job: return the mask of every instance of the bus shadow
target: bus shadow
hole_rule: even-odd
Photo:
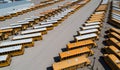
[[[105,40],[106,39],[109,38],[108,35],[104,35]]]
[[[72,41],[68,41],[71,43],[77,42],[74,40],[70,40]]]
[[[107,41],[103,41],[102,43],[104,46],[108,46],[109,45],[105,42]]]
[[[47,67],[46,70],[53,70],[53,67],[51,66],[49,67]]]
[[[103,57],[101,55],[99,59],[98,59],[100,63],[101,63],[105,70],[111,70],[107,64],[105,62]]]
[[[103,48],[99,51],[103,54],[105,54],[106,53],[104,48]]]
[[[67,51],[67,48],[63,48],[61,49],[62,51],[63,52]]]
[[[77,35],[73,35],[73,37],[79,36],[78,33]]]
[[[59,62],[60,61],[60,57],[59,56],[55,56],[57,57],[54,57],[54,62]]]

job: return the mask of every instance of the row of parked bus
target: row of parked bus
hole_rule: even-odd
[[[104,52],[104,57],[103,55],[104,60],[109,67],[113,70],[120,70],[120,29],[113,28],[109,28],[111,29],[107,30],[107,35],[108,37],[105,41],[107,45],[103,48]]]
[[[18,17],[16,16],[21,15],[28,12],[41,8],[47,6],[51,5],[58,2],[65,1],[63,0],[50,0],[43,2],[39,4],[31,6],[32,7],[28,7],[17,9],[16,9],[7,13],[1,14],[0,17],[0,21],[3,21],[7,19],[11,19],[13,17]]]
[[[75,4],[82,1],[75,0],[74,2],[73,0],[71,4],[69,4],[61,6],[59,6],[59,8],[46,11],[41,13],[42,15],[44,12],[44,16],[40,17],[39,16],[35,16],[30,18],[26,18],[25,20],[28,20],[29,23],[22,23],[27,21],[19,21],[21,22],[14,24],[10,24],[12,25],[9,27],[4,27],[0,29],[5,30],[10,30],[8,29],[15,30],[13,31],[8,31],[5,33],[3,34],[10,35],[13,37],[9,40],[11,41],[2,41],[0,44],[0,67],[2,67],[10,65],[11,61],[11,57],[20,55],[24,54],[24,49],[27,47],[33,47],[34,45],[34,41],[38,40],[42,40],[42,35],[47,34],[48,31],[53,29],[56,26],[66,19],[71,14],[72,14],[78,9],[87,3],[88,0],[84,0],[86,1],[80,5],[80,4],[77,5]],[[15,28],[16,29],[12,28],[12,29],[10,28],[14,26]],[[15,33],[17,31],[17,34]],[[16,34],[15,36],[14,33]]]
[[[114,0],[111,2],[110,15],[109,13],[109,18],[108,22],[118,28],[114,28],[114,27],[107,30],[106,33],[107,34],[106,37],[107,37],[105,41],[106,45],[102,50],[104,51],[103,56],[103,58],[105,62],[110,68],[110,69],[115,70],[120,70],[120,28],[119,30],[120,26],[120,1],[118,0]]]
[[[83,25],[84,26],[79,28],[82,30],[78,31],[76,32],[78,32],[78,36],[75,36],[74,39],[75,41],[71,43],[68,43],[66,46],[67,51],[61,52],[59,53],[60,61],[58,62],[53,63],[53,70],[77,70],[78,68],[82,68],[82,67],[90,65],[91,61],[87,58],[90,56],[94,55],[94,51],[90,49],[93,48],[97,47],[97,45],[94,41],[98,39],[99,39],[99,35],[103,24],[107,8],[108,8],[108,0],[106,1],[102,1],[101,3],[95,11]]]
[[[0,40],[5,40],[9,38],[9,36],[16,34],[17,34],[21,31],[26,30],[28,27],[33,27],[33,29],[36,29],[31,32],[38,31],[43,33],[41,34],[45,34],[47,30],[50,30],[54,27],[52,26],[56,26],[62,21],[66,18],[68,18],[64,15],[69,15],[67,13],[71,11],[75,8],[80,8],[78,7],[82,5],[73,6],[70,10],[67,10],[67,7],[70,5],[72,5],[67,3],[65,4],[61,6],[60,5],[58,9],[54,9],[48,10],[44,12],[43,12],[39,15],[35,16],[37,15],[33,16],[29,17],[30,18],[25,18],[25,20],[19,21],[18,22],[14,24],[14,23],[7,27],[4,27],[0,28]],[[37,29],[39,28],[44,28],[42,29]],[[47,27],[47,29],[45,28],[43,27]],[[20,32],[23,33],[27,31],[25,31],[24,32]],[[75,3],[74,1],[72,4]],[[71,13],[73,13],[72,11]],[[60,14],[57,14],[58,13]],[[41,26],[38,26],[39,25]]]
[[[113,25],[120,28],[120,1],[118,0],[113,0],[111,3],[111,8],[109,16],[109,21],[108,22]]]

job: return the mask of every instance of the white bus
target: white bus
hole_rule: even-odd
[[[57,26],[58,25],[58,21],[56,20],[52,20],[48,22],[42,22],[39,24],[43,25],[48,24],[53,24],[53,26]]]
[[[37,26],[33,26],[34,29],[43,28],[47,28],[47,30],[52,30],[54,28],[53,25],[54,24],[47,24],[43,25],[38,26],[37,24]]]
[[[24,30],[28,28],[29,26],[29,22],[25,21],[18,21],[18,23],[13,24],[9,24],[13,26],[22,25],[22,29]]]
[[[102,26],[102,23],[100,22],[93,22],[91,23],[86,23],[82,25],[85,26],[92,26],[97,25]]]
[[[32,38],[28,39],[25,39],[12,41],[5,41],[0,43],[0,48],[8,47],[12,46],[21,45],[24,47],[33,47],[34,46],[34,42]]]
[[[25,21],[29,22],[29,26],[31,26],[31,27],[35,24],[36,24],[34,19],[32,18],[25,18]]]
[[[97,29],[92,29],[88,30],[78,31],[79,36],[80,35],[83,35],[88,34],[95,33],[99,35],[100,33],[101,32]]]
[[[96,33],[93,33],[84,35],[78,36],[76,36],[75,39],[76,41],[87,40],[88,39],[95,40],[99,39],[98,35]]]
[[[29,34],[21,35],[13,36],[12,40],[19,40],[31,38],[34,40],[32,41],[42,40],[42,34],[40,33],[32,33],[34,34]]]
[[[81,27],[81,30],[85,30],[96,29],[101,30],[101,27],[99,25],[95,25],[93,26],[89,26]]]
[[[14,26],[2,27],[0,29],[4,30],[7,29],[13,29],[13,34],[17,34],[18,32],[22,30],[22,26],[21,25],[18,25]]]
[[[21,32],[22,36],[24,34],[29,34],[38,33],[39,32],[43,34],[41,35],[46,34],[47,34],[47,29],[45,28],[41,28],[39,29],[34,29],[22,31]]]
[[[11,61],[11,56],[9,55],[1,55],[0,58],[0,67],[4,67],[10,65]]]
[[[40,21],[40,16],[31,16],[31,18],[33,18],[35,22],[35,23],[39,23]]]
[[[16,56],[24,54],[24,47],[22,45],[19,45],[15,46],[8,47],[2,48],[0,48],[0,55],[4,55],[9,54],[12,56]]]

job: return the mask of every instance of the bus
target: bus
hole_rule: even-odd
[[[83,56],[77,56],[79,57],[75,57],[70,59],[64,60],[59,62],[53,63],[53,70],[76,70],[78,68],[82,68],[82,67],[90,65],[91,62],[90,61],[87,57]]]
[[[111,20],[114,21],[116,26],[118,25],[119,27],[120,21],[120,14],[119,16],[112,14],[112,16]]]
[[[11,62],[11,56],[9,55],[1,55],[0,58],[0,67],[2,67],[9,66]]]
[[[5,19],[9,19],[13,17],[8,13],[5,14],[3,14]]]
[[[105,18],[105,15],[103,14],[93,14],[89,17],[92,18],[96,18],[94,17],[101,18]]]
[[[8,47],[0,48],[0,55],[7,55],[8,54],[12,56],[16,56],[24,54],[24,47],[21,45],[16,45],[18,46],[14,46]]]
[[[88,46],[86,47],[91,48],[95,47],[93,48],[97,47],[97,45],[93,40],[89,39],[87,40],[85,40],[72,43],[69,43],[66,45],[68,50],[79,48],[85,47]]]
[[[40,16],[32,16],[29,18],[33,18],[36,24],[40,22]]]
[[[47,28],[47,30],[53,30],[54,26],[53,28],[53,24],[47,24],[43,25],[37,26],[39,25],[35,26],[33,26],[34,29],[43,28]]]
[[[13,18],[14,17],[18,16],[18,13],[15,11],[10,11],[6,13],[10,14]]]
[[[106,40],[107,44],[109,45],[113,45],[120,49],[120,43],[117,39],[113,38],[109,38],[107,39]]]
[[[98,11],[106,11],[108,6],[107,4],[103,4],[105,5],[101,5],[95,10]]]
[[[13,26],[22,25],[22,30],[26,30],[29,26],[29,22],[24,20],[22,21],[18,21],[18,23],[12,24],[10,25]]]
[[[87,20],[91,21],[96,20],[100,20],[104,21],[104,18],[102,17],[92,17]]]
[[[120,50],[116,47],[112,45],[110,46],[106,46],[104,47],[105,51],[109,54],[113,54],[116,55],[120,60]]]
[[[46,19],[44,15],[39,15],[40,17],[40,22]]]
[[[120,21],[120,14],[112,13],[112,18],[117,20]],[[119,22],[118,21],[118,23],[119,23]]]
[[[120,35],[120,30],[115,28],[111,28],[107,31],[110,33],[110,32],[114,32]]]
[[[9,36],[4,34],[5,33],[0,33],[0,40],[4,40],[9,38]]]
[[[112,10],[113,14],[114,13],[120,14],[120,12],[116,10]]]
[[[99,12],[95,12],[94,14],[105,14],[105,11],[97,11]]]
[[[21,25],[18,25],[14,26],[2,27],[0,29],[4,30],[9,29],[13,29],[12,34],[16,34],[20,31],[22,30],[22,26]]]
[[[32,38],[27,39],[18,40],[10,41],[4,41],[0,43],[0,48],[8,47],[12,46],[21,45],[24,47],[33,47],[34,46],[34,42]]]
[[[56,10],[54,9],[49,9],[51,10],[47,10],[45,11],[40,13],[40,14],[44,14],[48,17],[50,17],[54,14],[51,14]]]
[[[104,60],[109,66],[112,70],[120,70],[120,60],[113,54],[106,54],[102,57],[104,57]]]
[[[5,17],[0,15],[0,21],[4,21],[5,19]]]
[[[0,33],[0,40],[3,40],[3,33]]]
[[[35,24],[36,24],[33,18],[25,18],[25,21],[29,22],[29,27],[31,27]]]
[[[103,14],[93,14],[89,17],[92,18],[103,18],[103,20],[105,15]]]
[[[95,18],[95,19],[90,18],[88,21],[99,21],[103,22],[103,20],[99,18]]]
[[[62,60],[66,60],[74,57],[81,56],[86,56],[87,57],[93,55],[94,53],[92,50],[87,47],[82,47],[84,48],[79,48],[67,51],[59,53],[60,59]]]
[[[103,21],[105,17],[103,16],[105,15],[95,15],[90,17],[91,19],[100,19],[103,20],[99,22],[102,22]],[[89,21],[90,21],[90,20],[89,19]],[[97,21],[98,20],[96,20],[96,21]]]
[[[92,16],[88,19],[91,20],[100,20],[98,19],[104,20],[104,17],[100,15],[101,16]]]
[[[112,10],[120,11],[120,9],[115,7],[113,7]]]
[[[79,36],[74,37],[76,42],[89,39],[94,40],[98,40],[99,38],[99,36],[95,33],[90,33],[92,34],[88,34]]]
[[[91,26],[98,25],[102,27],[102,23],[100,22],[94,22],[90,23],[86,23],[82,25],[86,27],[87,26]]]
[[[94,29],[98,29],[100,32],[101,28],[99,25],[93,25],[95,26],[90,26],[80,27],[81,30],[87,30]]]
[[[106,15],[102,14],[93,14],[92,13],[91,18],[94,17],[104,17]]]
[[[87,34],[96,33],[98,36],[100,33],[101,32],[97,29],[89,29],[91,30],[86,30],[78,31],[79,36],[80,35],[84,35]]]
[[[45,28],[41,28],[37,29],[34,29],[22,31],[21,32],[22,35],[29,34],[38,33],[39,31],[42,35],[47,34],[47,29]]]
[[[6,36],[11,36],[13,32],[13,29],[0,29],[0,33],[2,33]]]
[[[120,41],[120,35],[114,32],[112,32],[108,34],[109,39],[110,38],[113,37],[118,40]]]
[[[58,24],[59,24],[57,20],[48,20],[50,21],[46,20],[46,22],[42,22],[39,24],[43,25],[48,24],[53,24],[54,28],[56,26],[58,26]]]
[[[61,16],[60,17],[58,13],[57,17],[55,14],[55,16],[50,18],[51,19],[46,20],[46,22],[51,22],[51,20],[56,21],[58,25],[59,24],[63,21],[63,20]]]
[[[35,41],[42,40],[42,34],[40,33],[32,33],[34,34],[29,34],[21,35],[13,36],[12,40],[20,40],[25,39],[32,38],[34,42]]]

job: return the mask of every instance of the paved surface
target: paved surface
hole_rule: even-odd
[[[66,47],[66,45],[69,41],[73,40],[73,35],[76,35],[77,33],[76,31],[80,30],[79,27],[81,27],[81,26],[93,12],[97,7],[99,4],[101,0],[91,0],[91,2],[86,5],[79,10],[77,12],[73,14],[61,24],[53,30],[48,32],[48,34],[43,36],[43,40],[35,42],[35,46],[33,48],[29,48],[25,49],[25,51],[24,55],[19,56],[15,57],[12,58],[12,61],[10,66],[2,68],[0,70],[51,70],[50,66],[51,67],[55,60],[54,60],[58,55],[59,52],[62,52],[62,49]],[[105,33],[104,32],[109,27],[113,27],[106,23],[105,22],[100,36],[100,39],[101,40],[97,41],[98,46],[99,44],[98,48],[94,48],[95,55],[89,58],[92,62],[93,64],[93,57],[96,57],[94,68],[94,70],[110,70],[102,65],[103,64],[104,64],[102,60],[101,62],[100,56],[102,56],[102,53],[100,51],[101,48],[105,46],[102,43],[102,41],[105,39],[103,38]],[[27,15],[33,15],[44,10],[49,9],[53,7],[57,7],[59,5],[57,4],[62,4],[65,2],[60,2],[62,3],[59,3],[44,9],[36,10],[35,12],[31,12],[26,14],[19,17],[16,17],[10,20],[5,21],[6,23],[5,22],[6,26],[10,22],[12,23],[17,21],[23,19],[23,17],[30,17]],[[92,67],[86,67],[82,69],[77,69],[80,70],[88,70]],[[2,22],[0,22],[0,23],[4,23]]]

